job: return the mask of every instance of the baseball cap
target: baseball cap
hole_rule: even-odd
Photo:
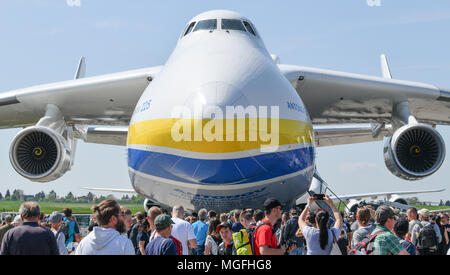
[[[393,217],[395,216],[393,211],[390,207],[386,205],[381,205],[383,206],[378,207],[375,213],[375,221],[379,224],[384,224],[388,219]]]
[[[216,231],[217,231],[219,232],[222,227],[226,227],[230,229],[231,229],[231,225],[227,222],[222,222],[222,223],[218,225]]]
[[[269,211],[274,208],[278,206],[284,207],[283,206],[277,199],[273,198],[268,198],[264,203],[264,209],[267,211]]]
[[[424,208],[420,210],[419,209],[418,214],[426,218],[429,218],[430,214],[430,211],[427,209]]]
[[[170,216],[166,214],[161,214],[156,217],[155,222],[154,221],[157,230],[162,230],[168,227],[172,224],[175,224],[172,220]]]
[[[228,215],[228,219],[230,219],[233,215],[234,217],[234,210],[233,210],[229,212]]]
[[[63,220],[63,214],[59,212],[56,212],[56,211],[52,213],[49,218],[49,222],[53,224],[54,223],[58,223]]]

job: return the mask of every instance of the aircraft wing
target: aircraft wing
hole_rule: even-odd
[[[379,196],[389,196],[387,197],[394,195],[409,195],[416,194],[441,192],[446,190],[445,188],[443,189],[428,190],[412,191],[407,191],[387,192],[369,193],[359,194],[339,195],[329,197],[333,200],[338,200],[339,197],[342,200],[348,200],[352,199],[356,200],[360,200],[364,198],[370,198],[375,199]]]
[[[315,143],[317,147],[331,146],[338,145],[359,143],[377,141],[382,140],[384,136],[389,133],[384,125],[376,124],[353,124],[341,125],[337,124],[331,125],[319,125],[313,125],[313,130],[315,138]]]
[[[450,89],[446,90],[436,86],[415,82],[396,80],[390,78],[390,73],[385,62],[383,73],[384,77],[377,77],[339,72],[335,71],[288,65],[278,65],[279,69],[291,83],[302,99],[309,113],[313,124],[376,123],[391,123],[394,106],[401,102],[408,102],[411,113],[420,122],[434,125],[438,124],[450,125]]]
[[[128,126],[99,126],[79,125],[75,125],[74,128],[75,137],[81,139],[87,143],[93,143],[102,144],[115,145],[126,146],[128,131]]]
[[[102,191],[118,193],[124,193],[137,194],[137,192],[135,190],[131,189],[122,189],[108,188],[104,188],[86,187],[82,187],[82,189],[93,191]]]
[[[23,127],[36,124],[44,115],[48,104],[57,105],[68,125],[103,125],[128,126],[131,116],[142,93],[149,84],[161,70],[161,66],[87,78],[79,78],[84,76],[84,60],[81,60],[74,80],[42,85],[0,93],[0,128],[10,128]]]

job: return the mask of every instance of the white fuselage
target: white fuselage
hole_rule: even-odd
[[[309,187],[314,170],[314,149],[312,125],[307,112],[295,89],[281,73],[259,37],[243,31],[233,30],[227,31],[219,28],[214,30],[199,30],[182,37],[162,70],[141,96],[131,120],[128,137],[128,164],[132,184],[137,192],[165,206],[180,204],[191,210],[205,208],[226,211],[237,208],[260,208],[267,197],[275,197],[283,203],[290,204]]]

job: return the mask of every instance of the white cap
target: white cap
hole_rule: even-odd
[[[428,209],[422,208],[424,209],[420,209],[418,212],[419,215],[425,217],[425,218],[429,218],[430,214],[430,211]]]

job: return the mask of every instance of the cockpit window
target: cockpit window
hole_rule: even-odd
[[[222,19],[221,22],[222,22],[221,26],[223,30],[235,30],[246,31],[240,20],[232,19]]]
[[[192,22],[188,27],[185,33],[184,32],[184,36],[185,36],[192,31],[193,28],[196,22]]]
[[[248,32],[249,32],[254,35],[256,36],[256,33],[255,32],[249,23],[245,21],[243,21],[243,23]]]
[[[198,22],[193,31],[194,32],[200,30],[212,30],[217,29],[217,19],[211,19],[209,20],[203,20]]]

